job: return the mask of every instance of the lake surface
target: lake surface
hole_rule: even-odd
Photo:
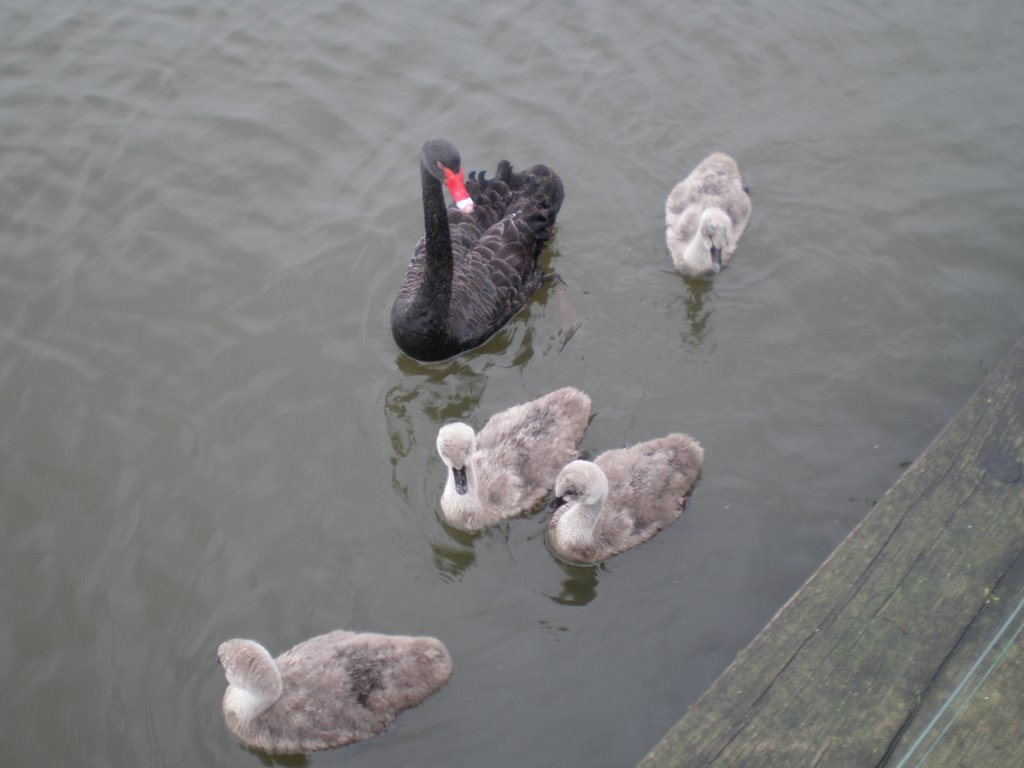
[[[223,727],[217,645],[229,637],[255,637],[275,653],[332,628],[439,636],[456,663],[452,682],[378,739],[307,758],[317,766],[627,766],[637,763],[919,454],[1024,331],[1024,42],[1024,3],[901,2],[537,3],[42,2],[12,1],[0,10],[0,663],[0,754],[5,765],[257,766],[266,760],[241,748]],[[681,429],[705,445],[704,472],[681,519],[648,544],[591,569],[563,565],[546,550],[544,512],[471,536],[450,531],[437,517],[445,470],[433,449],[437,427],[456,418],[480,426],[493,411],[571,383],[592,395],[595,415],[582,447],[592,453]],[[567,194],[545,262],[567,286],[543,290],[512,323],[481,349],[446,363],[421,366],[398,353],[389,334],[389,309],[422,226],[417,153],[435,135],[455,141],[469,170],[547,162],[563,177]],[[670,188],[715,149],[733,154],[753,192],[753,216],[730,266],[712,282],[686,281],[673,272],[664,243],[663,205]]]

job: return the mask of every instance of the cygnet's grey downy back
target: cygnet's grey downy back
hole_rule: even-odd
[[[223,714],[228,728],[245,746],[275,754],[293,754],[335,747],[376,736],[386,730],[400,711],[416,705],[442,687],[450,678],[452,663],[446,647],[436,638],[359,633],[338,630],[306,640],[274,659],[264,647],[253,640],[233,639],[220,644],[217,655],[229,683],[223,699]]]
[[[686,178],[675,186],[666,200],[666,242],[676,269],[682,274],[693,277],[717,273],[728,263],[749,220],[751,212],[750,197],[743,185],[738,167],[734,158],[722,153],[713,153],[699,164]]]
[[[703,460],[703,449],[693,438],[684,434],[674,433],[664,437],[603,453],[592,462],[579,460],[571,462],[559,473],[555,490],[556,496],[564,501],[548,524],[548,542],[553,551],[568,562],[592,563],[604,560],[648,540],[679,516],[698,476]]]
[[[448,469],[448,474],[440,502],[447,523],[463,530],[476,531],[506,519],[526,513],[540,502],[552,489],[559,470],[578,455],[577,449],[590,419],[591,401],[586,394],[572,387],[564,387],[535,400],[520,404],[493,415],[478,434],[468,425],[459,422],[443,426],[439,431],[436,443],[438,452]]]

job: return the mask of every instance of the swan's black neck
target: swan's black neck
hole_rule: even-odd
[[[425,273],[420,295],[431,302],[430,312],[437,317],[447,318],[451,298],[453,265],[452,244],[447,211],[440,181],[421,165],[422,194],[424,215],[425,237]]]
[[[392,334],[399,347],[414,359],[425,361],[443,360],[458,352],[461,348],[450,327],[454,263],[448,217],[440,181],[430,174],[425,167],[421,167],[425,235],[422,243],[423,262],[415,283],[411,287],[413,294],[405,299],[401,293],[392,308]]]

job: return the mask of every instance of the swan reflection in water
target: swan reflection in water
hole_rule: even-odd
[[[430,543],[437,572],[447,581],[455,581],[475,563],[473,542],[478,535],[458,531],[444,524],[437,500],[444,484],[444,467],[437,454],[434,444],[438,426],[452,420],[473,418],[488,380],[484,372],[493,365],[493,359],[468,357],[425,366],[400,353],[397,361],[399,381],[386,392],[384,403],[390,450],[392,489],[411,509],[410,514],[429,516],[433,513],[443,531]],[[492,338],[488,345],[498,341]]]
[[[559,605],[570,606],[581,606],[589,604],[597,596],[598,572],[604,569],[604,564],[590,565],[578,565],[567,563],[555,557],[555,561],[567,577],[561,581],[561,591],[557,594],[551,594],[545,595],[551,600]]]
[[[527,525],[525,520],[517,520],[495,526],[482,532],[466,532],[448,525],[438,512],[437,519],[445,534],[430,542],[435,567],[443,580],[450,583],[457,582],[476,562],[477,557],[475,548],[483,538],[497,538],[506,546],[511,546],[512,525]],[[560,560],[557,556],[552,556],[552,560],[565,576],[558,583],[557,591],[552,593],[545,587],[538,590],[554,603],[565,606],[581,606],[589,604],[597,595],[599,573],[605,569],[603,562],[593,565],[577,565]],[[534,512],[544,523],[544,528],[517,544],[526,547],[545,547],[546,512],[551,508],[546,504],[542,511]],[[544,580],[551,581],[546,574]],[[550,569],[544,568],[544,574]]]
[[[685,297],[681,297],[684,305],[686,324],[681,333],[681,340],[687,346],[694,349],[701,348],[710,330],[712,313],[710,300],[713,296],[713,282],[707,280],[693,279],[686,279],[689,290]]]
[[[430,488],[424,477],[429,471],[428,462],[436,459],[434,442],[438,426],[446,421],[472,417],[488,380],[464,361],[452,361],[441,365],[425,366],[401,355],[398,361],[400,376],[399,383],[390,388],[384,398],[385,417],[391,447],[392,487],[404,501],[410,501],[409,482]],[[415,450],[418,461],[407,467],[405,461]],[[402,476],[409,473],[409,481]]]
[[[475,542],[482,537],[483,533],[463,531],[452,526],[445,522],[438,508],[436,515],[439,524],[444,530],[445,535],[431,541],[430,545],[436,570],[443,580],[450,583],[456,582],[476,563]]]
[[[312,759],[308,753],[302,753],[287,755],[272,755],[261,750],[245,746],[240,744],[239,748],[255,756],[263,766],[283,766],[286,768],[306,768],[312,764]],[[349,749],[353,750],[358,749],[360,745],[350,745]]]

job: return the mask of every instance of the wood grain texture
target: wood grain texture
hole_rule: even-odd
[[[1024,484],[1019,473],[1024,457],[1024,343],[1022,339],[948,425],[846,539],[640,764],[642,768],[755,766],[914,766],[943,726],[935,718],[1024,596]],[[958,715],[931,751],[927,765],[1024,766],[1024,694],[1023,636],[1010,644],[1004,632],[1005,653],[983,685],[989,696],[945,706],[944,716]],[[976,754],[987,755],[988,762],[977,762]],[[1003,707],[990,703],[995,695]]]

